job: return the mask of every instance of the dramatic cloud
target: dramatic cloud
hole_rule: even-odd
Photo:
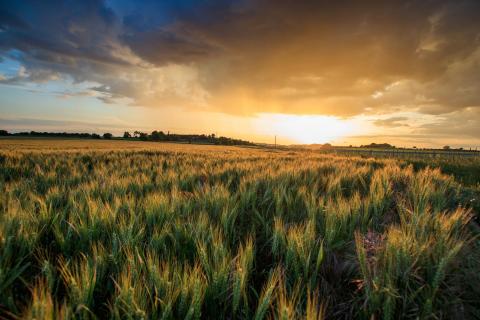
[[[442,115],[438,122],[421,126],[419,132],[432,136],[445,138],[446,137],[452,137],[468,139],[478,139],[480,136],[480,108],[465,108],[464,110]]]
[[[89,92],[95,91],[104,102],[126,101],[131,104],[152,107],[174,106],[245,115],[260,113],[320,114],[347,117],[363,114],[387,114],[402,111],[448,116],[470,114],[478,118],[480,98],[480,0],[430,1],[286,1],[249,0],[237,1],[66,1],[3,1],[0,8],[0,54],[3,58],[18,61],[22,66],[21,72],[13,76],[0,75],[0,83],[21,83],[68,79],[76,83],[94,83]],[[393,119],[376,121],[379,126],[404,126],[403,119]]]
[[[409,120],[407,117],[391,117],[391,118],[375,120],[374,123],[375,125],[385,127],[400,127],[404,126],[408,127],[409,125],[408,123],[404,123]]]

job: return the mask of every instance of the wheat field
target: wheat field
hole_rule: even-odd
[[[51,140],[3,140],[0,145],[0,318],[53,319],[325,319],[464,319],[480,317],[480,248],[470,205],[462,184],[437,168],[416,169],[405,161],[250,148],[111,141]]]

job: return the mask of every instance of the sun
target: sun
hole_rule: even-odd
[[[310,115],[296,115],[274,114],[260,114],[257,125],[258,130],[267,135],[274,135],[287,140],[291,143],[312,144],[319,143],[332,143],[337,142],[342,138],[349,136],[358,132],[359,124],[354,120],[344,120],[332,116]]]

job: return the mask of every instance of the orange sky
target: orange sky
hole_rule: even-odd
[[[0,10],[0,127],[10,130],[88,131],[121,133],[125,130],[159,130],[183,133],[214,133],[262,142],[272,142],[275,135],[283,143],[333,143],[342,145],[387,142],[401,146],[480,146],[480,2],[475,0],[445,1],[253,1],[141,1],[112,0],[57,4],[36,1],[2,2]]]

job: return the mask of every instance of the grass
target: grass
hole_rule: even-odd
[[[132,146],[125,142],[113,141],[96,145],[79,141],[1,140],[0,168],[0,318],[57,319],[184,319],[217,318],[240,319],[395,319],[399,318],[464,319],[480,317],[480,249],[475,221],[476,207],[471,202],[475,190],[437,168],[395,160],[337,156],[325,154],[247,148],[146,143]]]

